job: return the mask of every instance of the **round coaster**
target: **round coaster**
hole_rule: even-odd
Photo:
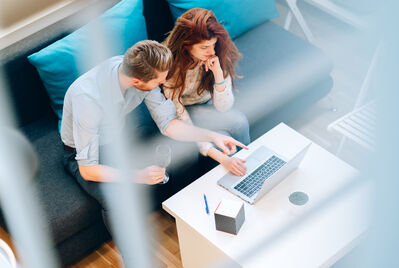
[[[294,192],[289,196],[289,200],[292,204],[301,206],[302,205],[306,204],[308,202],[309,198],[307,194],[303,192]]]

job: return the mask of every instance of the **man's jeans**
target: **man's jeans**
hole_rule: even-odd
[[[104,222],[109,232],[110,230],[108,222],[107,207],[107,203],[104,195],[100,186],[100,183],[87,181],[82,177],[79,171],[79,167],[77,162],[75,159],[76,154],[76,150],[70,151],[64,150],[63,162],[65,170],[74,177],[81,187],[92,197],[98,201],[103,209],[102,211],[103,215]]]

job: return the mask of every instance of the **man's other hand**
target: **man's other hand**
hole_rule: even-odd
[[[165,168],[160,168],[162,167],[152,165],[144,169],[140,170],[136,172],[136,180],[134,180],[138,183],[153,185],[153,184],[157,184],[163,181],[165,174]]]

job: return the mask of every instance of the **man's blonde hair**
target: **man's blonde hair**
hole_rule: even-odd
[[[145,40],[137,43],[135,45],[128,49],[124,56],[123,61],[121,65],[121,69],[122,73],[130,77],[137,78],[145,82],[157,78],[157,71],[162,72],[169,71],[172,65],[173,57],[171,51],[165,46],[155,41],[149,40]]]

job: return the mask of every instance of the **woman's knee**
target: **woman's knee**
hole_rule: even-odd
[[[244,125],[248,127],[249,125],[248,119],[246,115],[242,112],[237,110],[235,110],[238,115],[239,121],[241,125]]]
[[[242,142],[244,143],[248,143],[250,142],[249,137],[249,123],[247,118],[245,114],[238,110],[233,110],[229,111],[229,115],[231,123],[231,127],[229,131],[234,138],[238,139]]]
[[[233,124],[232,123],[233,128],[242,129],[248,129],[249,131],[249,123],[247,118],[245,114],[238,110],[234,110],[236,109],[229,111],[229,117],[232,119],[230,120]]]

